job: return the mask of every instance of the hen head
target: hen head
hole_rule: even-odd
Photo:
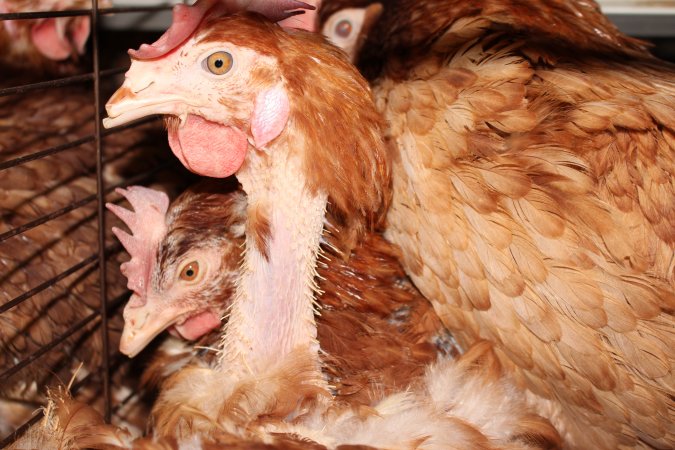
[[[184,42],[160,57],[146,59],[131,51],[132,63],[123,85],[106,104],[108,116],[103,125],[109,128],[152,114],[168,115],[169,143],[174,153],[188,169],[205,176],[226,177],[241,170],[253,152],[259,159],[280,151],[292,153],[301,161],[303,178],[311,190],[329,193],[331,207],[345,217],[365,216],[381,209],[389,182],[389,174],[381,134],[381,119],[374,106],[367,83],[339,51],[315,35],[299,31],[287,31],[276,25],[247,14],[226,17],[206,18]]]
[[[29,20],[3,20],[0,29],[0,41],[6,41],[4,45],[6,49],[4,57],[5,61],[14,66],[33,66],[41,60],[62,61],[84,53],[86,43],[90,33],[90,16],[80,16],[48,18]],[[88,9],[92,6],[90,0],[62,0],[51,2],[46,2],[38,0],[0,0],[0,13],[12,13],[42,11],[57,11],[79,9]],[[105,1],[98,4],[107,6],[109,2]]]
[[[273,53],[275,45],[257,45],[252,41],[242,45],[248,38],[237,38],[238,30],[224,26],[211,28],[210,33],[198,34],[181,47],[159,59],[133,61],[124,85],[109,102],[106,126],[112,126],[154,113],[174,115],[179,121],[169,121],[169,140],[172,150],[187,168],[199,174],[214,177],[226,177],[237,171],[243,163],[248,145],[247,139],[252,138],[255,147],[262,148],[283,130],[289,115],[289,103]],[[251,134],[245,132],[250,126]]]
[[[357,7],[340,9],[328,16],[323,23],[321,30],[322,34],[332,43],[346,52],[352,62],[356,62],[359,53],[366,40],[371,29],[377,22],[383,10],[382,4],[378,3],[373,3],[364,7]]]
[[[131,357],[136,356],[156,335],[169,328],[187,340],[194,340],[220,326],[223,313],[233,294],[244,233],[243,219],[246,201],[243,195],[226,195],[219,189],[213,190],[204,184],[187,191],[174,201],[167,213],[168,199],[164,193],[138,186],[117,190],[133,205],[134,213],[115,204],[107,204],[108,208],[126,223],[133,235],[116,228],[112,229],[133,258],[120,268],[129,281],[128,287],[134,292],[124,310],[125,325],[120,343],[121,352]]]

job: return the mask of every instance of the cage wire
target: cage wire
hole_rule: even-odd
[[[115,411],[133,396],[133,392],[115,404],[111,400],[111,375],[129,361],[110,345],[109,335],[109,321],[111,312],[118,310],[128,297],[127,291],[110,299],[106,268],[111,267],[118,271],[118,264],[110,258],[121,252],[121,246],[116,243],[106,243],[106,232],[105,207],[106,197],[117,188],[147,181],[164,166],[158,165],[129,176],[120,182],[107,185],[104,178],[104,172],[110,159],[104,155],[104,138],[157,121],[157,117],[144,119],[109,130],[101,130],[102,101],[101,82],[124,72],[126,67],[101,70],[101,44],[100,17],[107,14],[148,13],[170,9],[172,4],[144,7],[123,7],[99,8],[98,0],[91,0],[91,9],[83,9],[63,11],[42,11],[0,14],[0,21],[38,19],[74,16],[89,16],[91,21],[91,72],[0,89],[0,100],[12,96],[16,97],[40,91],[64,89],[69,86],[89,84],[91,88],[91,100],[94,106],[93,133],[81,137],[62,144],[47,147],[31,153],[0,160],[0,177],[6,177],[11,170],[28,163],[63,154],[63,152],[81,149],[85,145],[93,145],[95,149],[95,170],[96,192],[19,225],[0,227],[0,244],[13,239],[20,239],[25,234],[41,226],[47,226],[54,221],[82,208],[95,205],[95,219],[98,230],[98,249],[75,264],[46,280],[34,285],[0,305],[0,334],[7,320],[6,316],[15,308],[72,276],[82,277],[97,272],[99,292],[99,305],[97,309],[79,320],[34,351],[6,367],[0,367],[0,388],[12,378],[36,364],[46,355],[55,352],[64,352],[64,359],[69,357],[63,343],[94,324],[102,344],[101,360],[97,371],[91,371],[70,386],[70,391],[76,399],[78,391],[88,385],[96,384],[103,400],[102,414],[108,423]],[[34,411],[26,421],[7,435],[0,435],[0,448],[5,448],[14,442],[43,417],[44,412],[39,404],[34,404]],[[9,282],[9,277],[0,273],[0,290],[5,290],[3,283]],[[68,295],[55,299],[60,302],[67,301]],[[56,380],[57,384],[66,385],[68,380]],[[94,336],[90,333],[84,333],[86,340]],[[43,391],[45,386],[38,386],[39,391]]]

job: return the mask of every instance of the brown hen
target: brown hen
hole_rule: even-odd
[[[378,107],[388,122],[387,137],[392,149],[393,200],[387,218],[387,238],[401,246],[406,270],[422,293],[433,302],[440,317],[466,347],[480,338],[494,342],[500,358],[532,392],[532,400],[556,423],[572,448],[613,448],[638,446],[675,447],[675,406],[673,402],[675,239],[675,67],[650,56],[641,42],[622,35],[591,1],[536,0],[426,1],[396,0],[383,2],[383,14],[366,39],[358,61],[374,87]],[[327,0],[321,15],[325,20],[342,8],[367,6],[372,2]]]
[[[235,172],[247,195],[244,257],[216,366],[186,368],[165,384],[159,406],[167,415],[158,419],[159,432],[181,435],[219,430],[246,436],[297,429],[332,447],[343,441],[387,447],[426,448],[478,447],[531,445],[540,446],[556,445],[545,423],[529,420],[518,413],[526,411],[513,388],[501,383],[502,371],[492,364],[476,384],[465,384],[450,365],[441,364],[408,392],[395,394],[374,405],[375,414],[365,416],[356,409],[332,409],[329,387],[323,376],[313,305],[318,288],[315,277],[328,200],[340,249],[353,249],[365,230],[377,220],[380,208],[386,203],[388,172],[380,134],[379,119],[363,79],[338,51],[312,35],[287,31],[250,16],[226,17],[201,16],[196,6],[183,22],[174,22],[166,38],[132,53],[134,59],[124,84],[108,103],[107,127],[157,112],[176,116],[169,123],[169,141],[175,154],[192,171],[221,178]],[[476,419],[501,430],[482,441],[464,425]],[[166,44],[179,29],[196,22],[193,33],[173,48]],[[481,408],[468,408],[472,418],[455,414],[468,404]],[[484,393],[493,398],[471,403],[468,398]],[[528,430],[509,427],[512,418]],[[326,76],[333,81],[329,85],[315,83]],[[455,386],[467,388],[459,396]],[[146,290],[147,283],[132,283]],[[154,58],[156,51],[170,51]]]
[[[247,195],[246,250],[224,337],[221,368],[233,380],[254,379],[276,371],[292,360],[302,367],[303,385],[322,391],[326,386],[321,374],[313,304],[316,287],[314,277],[328,198],[339,228],[341,248],[347,248],[375,217],[384,200],[385,189],[379,187],[387,178],[378,117],[364,81],[339,52],[308,33],[289,32],[253,17],[214,18],[207,15],[198,30],[180,44],[181,52],[172,51],[158,58],[144,59],[147,54],[154,54],[167,40],[136,52],[125,83],[107,105],[110,117],[103,122],[109,127],[152,113],[158,108],[178,116],[169,123],[169,142],[178,157],[192,171],[221,178],[235,171]],[[332,108],[308,90],[321,92],[342,103],[340,131],[323,134],[322,117],[330,117]],[[321,88],[312,81],[332,73],[335,82],[329,91]],[[168,37],[187,24],[175,22]],[[201,8],[193,7],[194,15],[199,26]],[[209,56],[203,52],[221,47]],[[338,187],[328,194],[327,185]],[[225,384],[233,389],[237,382]],[[257,36],[252,42],[244,37]]]
[[[95,412],[57,392],[47,417],[21,443],[57,441],[64,448],[104,448],[113,443],[121,448],[174,448],[187,442],[200,443],[203,448],[258,448],[261,444],[281,449],[311,446],[342,449],[341,443],[363,444],[394,443],[399,448],[508,448],[512,443],[520,448],[556,448],[559,442],[553,427],[524,408],[522,394],[514,391],[487,343],[480,344],[456,361],[446,358],[454,349],[431,306],[411,287],[398,263],[395,247],[372,233],[353,252],[347,263],[333,246],[337,240],[328,233],[324,244],[325,256],[319,270],[321,316],[317,319],[319,339],[323,352],[324,372],[333,389],[336,403],[326,415],[310,411],[310,417],[288,423],[265,417],[266,429],[247,435],[245,426],[226,432],[217,426],[197,434],[193,429],[176,434],[176,427],[167,425],[179,412],[183,421],[190,417],[190,408],[163,391],[154,411],[154,439],[134,440],[123,430],[103,426]],[[178,305],[185,305],[175,328],[183,335],[196,313],[214,309],[219,313],[225,312],[234,289],[234,276],[244,240],[245,196],[230,183],[206,182],[187,191],[172,204],[166,217],[166,234],[154,248],[156,264],[150,276],[154,293],[148,293],[145,304],[131,309],[149,309],[152,315],[175,314]],[[204,364],[216,357],[208,350],[217,344],[218,332],[202,337],[193,351],[168,340],[143,376],[155,383],[169,377],[166,388],[174,392],[182,385],[191,386],[193,369],[179,370],[187,364]],[[163,202],[162,196],[134,186],[124,192],[136,210],[140,222],[117,208],[112,208],[130,224],[154,223],[152,206]],[[143,331],[157,321],[151,316],[140,326],[130,326],[138,332],[133,337],[152,335]],[[210,390],[208,386],[194,386],[190,395],[199,397]],[[428,368],[437,353],[443,357],[433,368]],[[132,226],[136,238],[143,236],[142,229]],[[216,250],[220,265],[208,253]],[[132,247],[134,258],[139,257],[139,249]],[[186,268],[195,273],[185,280]]]
[[[321,313],[317,319],[318,337],[322,352],[324,374],[340,400],[363,404],[408,387],[438,355],[458,356],[451,337],[442,326],[431,306],[407,280],[398,262],[400,256],[394,246],[372,232],[347,257],[337,250],[336,228],[328,224],[318,268],[318,287],[321,293],[316,300]],[[134,207],[135,213],[130,215],[123,209],[110,205],[111,209],[130,224],[135,238],[143,238],[148,223],[157,229],[153,211],[166,212],[165,233],[153,246],[149,238],[143,242],[152,249],[154,263],[147,277],[149,288],[144,292],[138,289],[124,310],[125,326],[121,341],[122,352],[135,356],[156,335],[166,329],[186,339],[198,341],[199,347],[216,348],[220,333],[211,331],[220,328],[220,318],[226,315],[234,294],[244,243],[246,197],[233,183],[208,181],[192,187],[176,199],[166,211],[147,207],[161,202],[162,193],[139,187],[130,187],[124,193]],[[146,377],[154,379],[168,364],[176,370],[176,364],[169,364],[160,360]],[[184,360],[185,356],[175,350],[165,354],[163,359]],[[137,259],[142,250],[131,247],[130,251]]]
[[[521,393],[512,391],[488,345],[479,345],[455,362],[450,360],[458,356],[452,340],[429,304],[407,280],[398,262],[399,252],[376,233],[368,233],[347,258],[338,251],[337,229],[328,222],[317,272],[319,290],[317,328],[323,363],[321,368],[334,396],[333,410],[323,418],[320,414],[293,425],[277,424],[276,428],[318,440],[333,448],[330,442],[377,443],[387,439],[407,448],[446,448],[441,443],[465,446],[470,435],[474,446],[500,447],[500,436],[508,436],[524,447],[539,442],[543,448],[556,448],[559,440],[548,424],[522,407]],[[181,195],[169,208],[165,236],[156,247],[156,263],[149,278],[154,284],[143,306],[127,306],[124,336],[134,335],[128,342],[136,352],[135,340],[151,334],[143,329],[158,323],[174,323],[175,333],[188,337],[204,311],[213,311],[219,316],[225,314],[230,304],[243,247],[246,197],[230,183],[204,182]],[[191,371],[174,373],[182,366],[214,359],[219,333],[213,332],[199,340],[194,351],[182,350],[174,344],[160,348],[160,354],[143,375],[156,383],[172,374],[154,409],[155,436],[172,436],[190,413],[190,408],[170,394],[192,384]],[[429,404],[441,403],[450,392],[452,406],[438,407],[449,416],[445,424],[426,409]],[[494,427],[483,423],[484,413],[474,415],[470,410],[488,407]],[[224,443],[243,445],[239,428]],[[130,326],[129,321],[143,316],[143,308],[150,313],[141,326]],[[211,264],[209,253],[218,248],[220,265]],[[392,427],[410,413],[401,427],[383,434],[383,428]],[[136,200],[136,215],[151,211]],[[376,411],[386,419],[380,421],[367,418]],[[419,436],[419,443],[405,442],[411,435]],[[434,369],[428,369],[438,356],[442,361]],[[500,423],[501,414],[510,416],[508,423]],[[186,269],[199,272],[185,279]],[[143,224],[153,221],[148,217],[139,216]],[[211,430],[200,437],[208,442]],[[400,393],[410,386],[411,396]],[[286,444],[275,444],[273,448],[286,448]],[[526,430],[529,438],[517,437]],[[190,395],[203,395],[198,388]],[[496,405],[508,405],[503,412]],[[271,437],[275,443],[282,436]]]

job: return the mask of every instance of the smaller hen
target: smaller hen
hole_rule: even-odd
[[[117,228],[112,229],[132,256],[132,260],[122,265],[122,271],[129,279],[128,287],[134,291],[124,311],[125,325],[120,344],[121,352],[134,357],[156,336],[165,330],[188,340],[198,340],[201,347],[216,347],[220,333],[208,333],[218,328],[234,295],[235,283],[239,274],[245,236],[246,196],[231,180],[219,181],[201,182],[187,190],[169,206],[168,197],[162,192],[138,186],[117,190],[133,205],[134,213],[114,204],[106,205],[133,230],[133,236]],[[372,232],[347,258],[336,250],[336,230],[329,225],[323,246],[324,256],[318,269],[319,287],[323,294],[317,299],[322,314],[317,318],[319,339],[324,355],[324,374],[335,388],[335,393],[351,401],[367,402],[378,396],[407,387],[439,354],[458,356],[452,338],[433,311],[430,303],[423,299],[406,278],[398,262],[398,251],[379,235]],[[186,359],[173,353],[167,354],[154,364],[160,372],[168,360]]]
[[[332,387],[335,402],[329,410],[313,409],[300,422],[273,421],[267,428],[283,435],[300,435],[331,448],[348,443],[378,445],[399,440],[403,448],[448,448],[442,445],[466,444],[466,438],[495,446],[506,435],[526,446],[539,439],[542,446],[557,446],[557,435],[548,424],[522,407],[523,398],[503,375],[489,344],[480,344],[459,359],[452,340],[429,304],[410,284],[399,265],[397,249],[375,233],[369,233],[347,258],[336,250],[336,230],[329,221],[323,243],[323,258],[318,269],[319,297],[318,338],[323,354],[323,372]],[[192,386],[192,396],[204,395],[191,378],[192,369],[178,370],[191,363],[206,369],[213,354],[202,350],[214,347],[221,333],[207,333],[216,327],[231,301],[244,245],[246,197],[232,182],[209,181],[196,185],[177,198],[170,207],[164,193],[136,186],[120,191],[134,207],[134,213],[113,204],[107,206],[131,227],[133,236],[116,228],[115,232],[133,256],[123,269],[135,291],[125,311],[124,351],[136,355],[154,336],[168,327],[186,339],[200,338],[199,350],[177,349],[175,343],[164,345],[143,377],[165,387],[154,409],[156,437],[175,434],[176,411],[185,411],[181,402],[171,396],[181,384]],[[521,432],[539,436],[531,442],[515,436]],[[485,407],[491,408],[492,419],[486,420]],[[159,221],[166,214],[165,224]]]

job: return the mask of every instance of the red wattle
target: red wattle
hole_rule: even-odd
[[[188,318],[183,324],[175,325],[175,329],[184,339],[191,340],[196,340],[222,324],[221,323],[218,317],[211,311],[205,311]]]
[[[200,175],[217,178],[224,178],[233,174],[240,168],[244,161],[248,144],[246,136],[241,130],[206,120],[196,115],[188,115],[186,122],[183,126],[169,131],[169,144],[173,152],[187,169]]]

